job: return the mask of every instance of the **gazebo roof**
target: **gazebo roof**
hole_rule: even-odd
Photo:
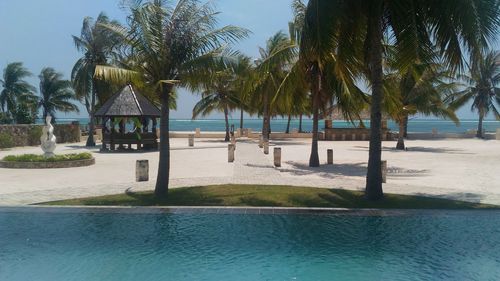
[[[131,84],[127,85],[120,91],[114,95],[107,101],[103,105],[95,114],[95,116],[104,117],[136,117],[140,116],[155,117],[159,117],[161,114],[160,110],[146,98],[140,94],[135,92]]]

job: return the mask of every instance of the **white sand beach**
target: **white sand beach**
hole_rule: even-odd
[[[319,145],[321,168],[308,168],[310,140],[304,139],[287,139],[271,141],[270,154],[265,156],[255,140],[238,139],[235,163],[227,163],[227,144],[217,139],[197,139],[193,148],[187,146],[187,139],[175,138],[170,141],[172,145],[171,174],[171,187],[232,183],[255,184],[275,184],[359,190],[364,189],[368,151],[368,141],[320,141]],[[383,159],[388,161],[388,178],[384,188],[384,192],[404,194],[421,194],[476,202],[500,204],[500,141],[471,139],[448,139],[444,140],[407,140],[408,151],[398,151],[394,149],[395,142],[383,142]],[[38,170],[18,169],[0,169],[0,205],[30,204],[54,200],[121,193],[129,189],[137,191],[153,189],[157,173],[158,152],[124,152],[102,153],[97,148],[92,150],[97,163],[89,167]],[[139,183],[135,183],[135,162],[140,159],[149,159],[150,171],[150,181]],[[23,147],[0,151],[0,158],[10,154],[41,153],[39,147]],[[56,153],[82,152],[87,150],[83,143],[58,145]],[[273,166],[273,147],[282,147],[282,165],[279,169]],[[326,152],[331,147],[334,151],[334,165],[326,165]]]

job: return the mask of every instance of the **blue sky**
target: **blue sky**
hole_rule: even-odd
[[[68,79],[73,65],[80,55],[74,47],[71,35],[79,35],[83,18],[87,16],[96,17],[103,10],[110,18],[117,19],[123,22],[126,14],[119,7],[119,0],[21,0],[0,0],[0,69],[4,68],[7,63],[20,61],[36,75],[30,80],[34,85],[38,85],[37,75],[43,67],[50,66],[63,73]],[[252,35],[235,47],[251,57],[258,57],[258,46],[264,46],[266,39],[281,29],[287,32],[287,25],[292,16],[292,11],[290,6],[291,0],[219,0],[215,2],[220,13],[220,25],[230,24],[244,27],[252,31]],[[178,103],[178,110],[170,115],[174,118],[190,118],[192,109],[199,97],[193,94],[180,89]],[[460,111],[461,118],[474,118],[468,108]],[[86,111],[82,106],[80,116],[86,117]],[[68,115],[62,114],[58,117],[76,117],[73,113]],[[213,114],[207,118],[220,118],[221,114]]]

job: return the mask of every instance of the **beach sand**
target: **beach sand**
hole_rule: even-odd
[[[311,140],[303,139],[287,139],[270,141],[270,155],[264,155],[254,140],[238,139],[235,163],[227,163],[227,143],[214,139],[196,139],[194,148],[187,147],[187,139],[173,138],[171,142],[171,187],[232,183],[261,184],[275,184],[363,190],[365,185],[366,165],[368,157],[368,141],[319,141],[320,168],[308,168]],[[382,158],[388,162],[388,178],[384,188],[385,192],[404,194],[417,194],[486,203],[500,204],[500,141],[471,139],[448,139],[444,140],[406,140],[408,151],[398,151],[394,149],[395,142],[391,141],[383,142],[383,151]],[[97,163],[89,167],[61,169],[30,170],[20,169],[0,169],[0,205],[30,204],[54,200],[122,193],[128,189],[136,191],[153,189],[157,173],[158,152],[110,153],[99,153],[98,148],[89,150],[84,147],[84,143],[76,144],[59,144],[55,153],[66,153],[92,151]],[[149,159],[150,173],[150,182],[135,183],[135,162],[140,159]],[[24,147],[0,151],[0,158],[10,154],[42,153],[39,147]],[[273,166],[273,147],[280,147],[282,151],[282,165],[279,169]],[[334,149],[334,165],[326,165],[327,149]]]

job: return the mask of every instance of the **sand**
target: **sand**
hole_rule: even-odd
[[[365,184],[366,166],[368,155],[368,141],[320,141],[319,146],[321,168],[309,168],[310,140],[304,139],[275,140],[271,142],[270,155],[264,155],[258,147],[255,141],[244,139],[238,140],[235,163],[227,163],[227,144],[219,140],[211,139],[196,139],[194,148],[187,147],[187,139],[172,139],[171,180],[172,187],[227,183],[272,184],[286,184],[362,190]],[[500,141],[471,139],[448,139],[444,140],[407,140],[408,151],[398,151],[394,149],[395,142],[384,142],[382,158],[388,161],[388,180],[384,187],[385,192],[405,194],[418,194],[487,203],[500,204]],[[98,148],[89,150],[82,143],[58,145],[55,153],[63,153],[92,151],[96,159],[96,165],[88,167],[61,169],[31,170],[21,169],[0,169],[0,205],[10,205],[29,204],[53,200],[119,193],[129,190],[153,190],[157,172],[158,152],[130,153],[99,153]],[[135,183],[135,162],[139,159],[148,159],[150,166],[150,182]],[[41,153],[39,147],[24,147],[0,151],[0,159],[9,154]],[[282,167],[278,168],[273,167],[272,151],[274,147],[282,147]],[[326,165],[326,151],[331,147],[334,151],[334,165]]]

